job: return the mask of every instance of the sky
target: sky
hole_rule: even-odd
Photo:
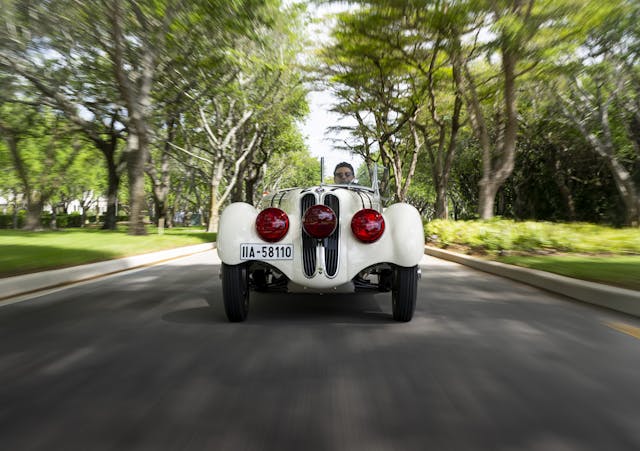
[[[337,101],[328,90],[322,91],[311,91],[308,96],[310,112],[305,122],[300,127],[312,156],[319,158],[324,156],[325,174],[332,174],[336,165],[343,161],[351,163],[356,169],[364,161],[361,157],[354,155],[347,151],[337,149],[333,147],[348,136],[334,133],[329,135],[328,131],[329,127],[336,126],[348,119],[330,111],[331,106]],[[329,4],[331,5],[309,6],[314,16],[320,18],[348,7],[340,4]],[[310,26],[309,32],[315,42],[325,42],[329,39],[326,30],[326,24],[323,26],[315,24]],[[339,139],[338,143],[333,143],[333,139]]]
[[[331,174],[336,165],[340,162],[345,161],[350,163],[355,167],[362,163],[362,158],[358,156],[354,156],[350,152],[334,148],[333,138],[341,139],[341,135],[336,133],[332,134],[328,134],[328,128],[336,125],[345,120],[337,114],[330,111],[332,102],[335,100],[328,91],[312,91],[308,97],[310,109],[310,113],[302,127],[302,131],[312,156],[319,158],[324,156],[325,168],[325,174]]]

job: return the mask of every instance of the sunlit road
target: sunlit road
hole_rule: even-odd
[[[615,329],[640,327],[640,320],[572,302],[523,285],[425,256],[416,315],[411,323],[393,323],[389,294],[337,296],[253,295],[248,323],[227,324],[220,299],[219,262],[214,251],[169,263],[76,286],[38,298],[0,308],[0,450],[276,450],[640,450],[640,339]],[[218,299],[219,308],[209,309],[206,298]]]

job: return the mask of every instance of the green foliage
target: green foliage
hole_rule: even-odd
[[[14,214],[0,214],[0,229],[9,229],[14,228]],[[16,229],[20,229],[24,227],[25,221],[25,211],[19,211],[15,218],[16,220]]]
[[[18,177],[5,139],[0,144],[0,188],[3,192],[40,193],[56,206],[92,191],[94,199],[107,189],[104,155],[89,150],[98,140],[122,142],[131,128],[129,107],[115,69],[134,81],[144,72],[145,51],[154,49],[153,77],[147,123],[152,150],[148,166],[171,174],[165,202],[168,209],[191,211],[206,210],[214,165],[203,163],[219,150],[224,166],[219,195],[227,188],[237,160],[256,132],[261,142],[239,170],[237,179],[259,191],[262,179],[267,189],[317,183],[317,165],[301,152],[304,142],[295,125],[307,112],[305,75],[301,70],[304,4],[273,0],[200,0],[179,3],[157,0],[100,3],[58,0],[47,2],[5,2],[0,27],[0,86],[2,93],[1,115],[5,129],[16,131],[27,177]],[[510,218],[623,224],[625,206],[618,194],[607,160],[593,153],[588,142],[564,118],[555,100],[577,94],[602,99],[617,92],[607,111],[611,130],[598,128],[598,105],[576,108],[585,126],[598,138],[610,133],[617,160],[640,187],[640,125],[637,121],[639,100],[640,2],[629,0],[536,0],[529,3],[506,1],[363,0],[351,2],[359,5],[334,18],[333,40],[320,54],[321,63],[310,62],[310,72],[324,81],[339,99],[335,111],[361,121],[355,125],[346,121],[336,126],[354,135],[345,146],[371,160],[383,160],[392,171],[391,185],[405,180],[415,145],[409,123],[418,128],[423,151],[441,141],[436,120],[440,120],[448,137],[455,95],[469,87],[454,83],[454,69],[467,68],[476,86],[492,144],[504,139],[501,51],[507,49],[517,54],[519,138],[513,175],[498,192],[495,213]],[[450,217],[467,219],[476,217],[482,168],[479,142],[473,136],[469,113],[463,108],[459,141],[450,174],[448,192]],[[445,173],[442,155],[422,153],[405,198],[431,218],[436,173]],[[231,129],[246,110],[254,114],[223,150],[210,148],[195,106],[202,106],[210,116],[213,130]],[[116,10],[122,13],[121,25],[126,39],[120,62],[116,61],[113,35]],[[125,164],[118,164],[123,145],[112,162],[121,175]],[[122,190],[118,204],[131,204],[127,190]],[[502,159],[495,147],[490,157],[494,164]],[[191,155],[169,147],[166,141],[190,151]],[[174,134],[168,135],[168,124],[174,119]],[[545,98],[544,85],[551,90],[551,99]],[[571,196],[571,210],[563,187]],[[233,193],[236,201],[245,193]]]
[[[273,157],[268,165],[264,182],[265,191],[272,192],[278,189],[297,187],[303,187],[316,185],[320,183],[320,161],[310,155],[306,149],[302,148],[297,150],[277,154]]]
[[[435,220],[425,224],[425,234],[427,241],[435,245],[447,247],[457,245],[467,246],[479,251],[495,252],[502,251],[533,252],[607,253],[624,254],[640,254],[640,228],[614,228],[582,223],[519,222],[497,218],[487,221],[455,221]]]

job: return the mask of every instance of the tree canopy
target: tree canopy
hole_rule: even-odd
[[[334,95],[333,111],[345,118],[331,128],[330,134],[349,134],[338,146],[362,157],[368,169],[376,162],[389,168],[388,178],[381,181],[395,200],[414,203],[426,218],[488,218],[497,215],[519,219],[574,220],[640,225],[640,4],[631,0],[493,0],[354,0],[329,20],[328,42],[308,43],[305,26],[309,18],[304,3],[277,0],[93,2],[58,0],[27,2],[4,0],[0,34],[0,165],[0,197],[13,199],[13,209],[26,209],[29,227],[36,228],[44,205],[65,205],[72,196],[89,210],[98,197],[108,200],[104,228],[116,228],[117,212],[127,212],[131,234],[145,234],[147,219],[169,226],[189,211],[215,232],[219,210],[231,201],[258,203],[263,193],[292,185],[316,183],[319,172],[298,127],[308,112],[307,90],[320,86]]]

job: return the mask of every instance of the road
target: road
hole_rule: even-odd
[[[0,308],[0,449],[7,450],[480,450],[640,450],[640,339],[633,336],[640,326],[638,319],[567,300],[537,289],[425,256],[416,315],[411,323],[392,322],[389,294],[337,296],[254,294],[248,323],[231,324],[226,321],[220,299],[219,261],[214,250],[183,259],[82,284]],[[219,306],[211,310],[207,298]]]

